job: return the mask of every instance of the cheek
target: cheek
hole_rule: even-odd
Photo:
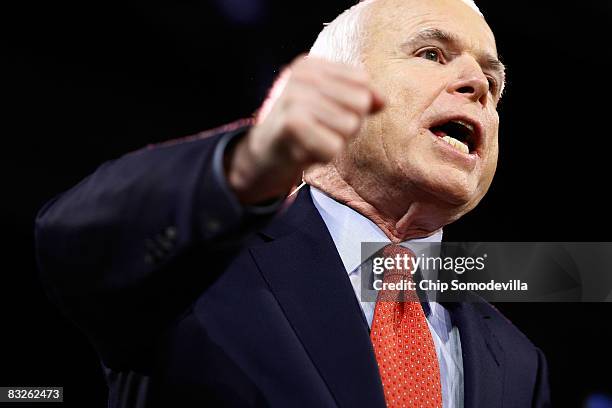
[[[399,60],[391,64],[383,67],[379,67],[375,74],[372,75],[372,82],[375,87],[385,95],[389,107],[401,110],[405,112],[419,107],[429,105],[437,93],[437,84],[442,83],[442,78],[437,77],[438,73],[434,72],[430,69],[426,70],[413,61],[403,60]]]
[[[394,84],[393,88],[389,90],[389,94],[388,103],[390,110],[394,111],[401,112],[401,117],[413,120],[418,119],[419,117],[435,97],[432,93],[427,91],[424,87],[412,82],[412,81],[405,80],[402,82]]]
[[[424,92],[417,87],[404,81],[403,83],[390,89],[387,94],[387,104],[383,112],[381,112],[380,125],[383,140],[387,146],[395,149],[413,144],[419,133],[421,120],[423,113],[429,105],[429,101]]]
[[[487,114],[488,118],[487,134],[492,136],[488,137],[486,149],[486,164],[483,177],[488,178],[492,178],[496,170],[499,152],[499,115],[495,107],[489,106]]]

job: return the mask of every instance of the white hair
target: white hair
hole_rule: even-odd
[[[357,66],[361,64],[361,48],[364,35],[363,26],[365,22],[365,13],[368,8],[375,0],[363,0],[346,10],[335,18],[331,23],[326,24],[324,28],[319,34],[316,40],[310,50],[309,55],[326,59],[332,61]],[[479,9],[473,0],[461,0],[481,16],[483,16]]]

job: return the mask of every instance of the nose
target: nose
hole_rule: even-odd
[[[471,101],[478,102],[484,107],[486,104],[488,99],[489,83],[480,66],[472,57],[465,57],[462,64],[457,64],[458,68],[459,68],[455,79],[449,83],[447,91],[452,94],[470,99]]]

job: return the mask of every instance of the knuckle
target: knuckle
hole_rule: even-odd
[[[320,159],[327,161],[332,159],[342,150],[343,144],[341,141],[341,138],[335,137],[327,142],[320,150]]]
[[[292,84],[288,83],[283,92],[281,97],[286,106],[291,106],[295,101],[297,94],[294,90]]]
[[[298,116],[295,111],[301,111],[305,109],[308,105],[308,95],[307,88],[300,86],[295,86],[295,84],[286,89],[284,97],[285,106],[288,116]]]
[[[359,128],[361,124],[361,120],[360,119],[357,115],[350,113],[345,116],[346,129],[349,134],[352,134],[356,132]]]
[[[311,69],[304,70],[301,75],[300,80],[304,85],[309,87],[312,89],[320,89],[323,83],[322,78],[320,72],[313,68],[309,68]]]
[[[305,113],[298,109],[291,109],[287,114],[285,123],[285,127],[293,133],[301,133],[307,131],[309,125]]]
[[[372,102],[372,98],[370,93],[364,90],[358,93],[355,98],[355,103],[360,113],[367,113],[370,107]]]
[[[321,73],[314,69],[310,68],[304,68],[294,73],[294,80],[293,82],[305,87],[308,87],[312,89],[317,89],[321,87],[322,82]]]

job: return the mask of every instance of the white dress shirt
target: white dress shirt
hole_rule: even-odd
[[[349,207],[336,201],[315,188],[311,186],[311,196],[330,233],[345,268],[369,326],[371,327],[376,302],[361,301],[361,242],[373,242],[390,243],[390,241],[378,226],[370,220]],[[440,303],[429,301],[430,312],[427,318],[428,324],[435,346],[440,368],[443,403],[443,408],[460,408],[464,407],[463,370],[460,336],[457,327],[452,325],[448,311]],[[409,248],[411,243],[428,242],[441,242],[442,236],[442,229],[430,237],[405,241],[400,244]]]

